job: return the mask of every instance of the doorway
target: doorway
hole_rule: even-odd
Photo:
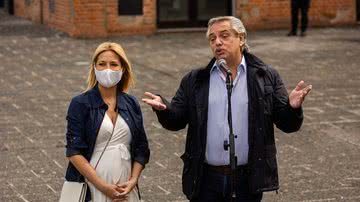
[[[7,12],[9,14],[13,15],[14,13],[14,4],[13,0],[5,0],[3,1],[3,5],[5,12]]]
[[[209,19],[213,17],[218,16],[231,15],[232,7],[232,0],[226,0],[222,1],[216,0],[157,0],[157,22],[158,28],[181,28],[202,27],[206,27]]]

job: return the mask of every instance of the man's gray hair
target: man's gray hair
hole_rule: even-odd
[[[244,39],[245,41],[244,46],[242,49],[242,51],[246,50],[249,51],[249,47],[247,43],[247,33],[245,28],[241,20],[233,16],[218,16],[220,17],[216,17],[212,18],[209,20],[207,29],[206,38],[209,38],[210,31],[210,27],[214,24],[218,22],[225,21],[229,21],[230,23],[231,28],[238,34],[242,34],[244,35]]]

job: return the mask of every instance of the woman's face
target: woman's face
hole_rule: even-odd
[[[110,69],[114,71],[117,71],[122,70],[121,62],[120,61],[120,57],[114,52],[110,50],[107,50],[98,55],[97,60],[97,61],[95,64],[96,69],[102,71],[100,70]]]

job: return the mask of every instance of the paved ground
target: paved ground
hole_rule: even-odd
[[[211,56],[203,33],[162,34],[146,37],[124,37],[90,40],[69,38],[64,34],[21,19],[0,14],[0,158],[0,201],[57,201],[63,181],[64,172],[67,164],[64,154],[64,143],[65,114],[71,97],[79,93],[84,89],[88,62],[95,47],[102,41],[109,40],[121,43],[132,61],[138,85],[130,92],[140,98],[145,90],[162,94],[171,99],[181,78],[188,70],[205,65]],[[275,31],[253,32],[249,33],[249,42],[253,52],[278,69],[290,91],[301,78],[313,85],[313,89],[304,106],[305,120],[302,129],[295,134],[288,135],[276,130],[281,188],[279,194],[271,193],[265,194],[264,201],[360,201],[360,34],[360,26],[348,28],[327,28],[319,29],[311,28],[306,38],[287,38],[285,30]],[[143,173],[140,184],[144,201],[186,201],[181,191],[181,174],[182,164],[179,158],[184,149],[185,131],[171,132],[162,129],[152,111],[142,104],[148,136],[152,153],[150,162]]]

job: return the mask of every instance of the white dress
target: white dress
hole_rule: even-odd
[[[103,155],[100,160],[96,169],[97,175],[108,183],[114,184],[119,183],[127,182],[131,174],[131,156],[129,150],[130,149],[131,133],[129,128],[127,124],[122,118],[119,114],[118,114],[113,135]],[[94,168],[107,142],[111,135],[113,128],[113,124],[106,112],[103,121],[99,130],[95,146],[94,151],[91,158],[90,163]],[[101,192],[102,191],[97,190],[95,186],[89,182],[88,183],[91,193],[92,202],[110,202],[113,201]],[[136,187],[128,194],[128,202],[137,202],[141,200],[139,200]]]

